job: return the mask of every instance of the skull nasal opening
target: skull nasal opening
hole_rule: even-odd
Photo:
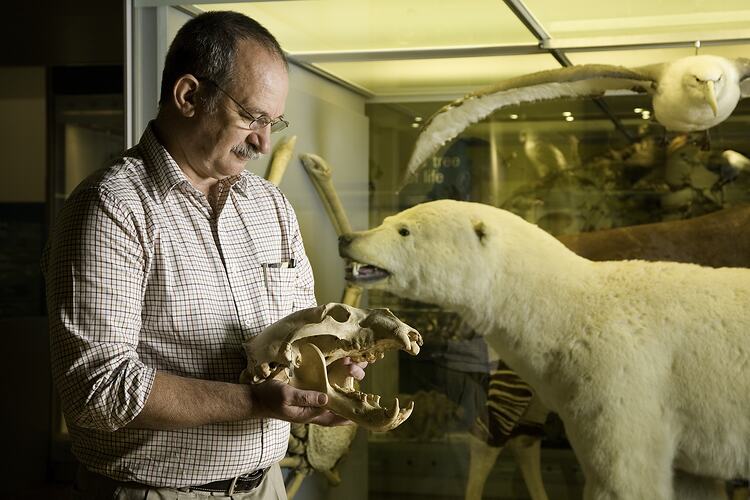
[[[347,309],[340,305],[336,305],[329,310],[328,315],[338,322],[342,323],[346,323],[348,321],[351,314]]]

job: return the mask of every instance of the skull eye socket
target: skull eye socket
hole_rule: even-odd
[[[408,228],[404,227],[403,227],[399,229],[398,232],[401,236],[405,237],[410,235],[410,232]]]
[[[346,323],[349,319],[350,315],[351,315],[349,311],[340,305],[336,305],[328,311],[328,315],[338,322],[342,323]]]

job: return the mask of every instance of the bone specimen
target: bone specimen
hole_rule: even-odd
[[[294,469],[294,476],[291,481],[287,480],[287,499],[293,499],[300,487],[305,477],[313,471],[317,471],[324,475],[331,485],[335,486],[341,483],[341,477],[336,467],[341,459],[346,455],[357,432],[358,426],[350,425],[327,427],[314,424],[292,424],[287,455],[280,463],[281,467]]]
[[[324,159],[314,154],[301,154],[300,159],[322,202],[337,235],[341,236],[352,231],[351,225],[332,181],[332,169]],[[361,298],[362,287],[347,282],[341,302],[352,306],[357,307]]]
[[[267,168],[265,175],[266,180],[278,186],[285,172],[293,153],[297,138],[297,136],[284,136],[278,143],[274,149],[271,160]]]
[[[353,376],[338,379],[328,374],[327,367],[333,362],[348,355],[354,362],[364,361],[373,362],[383,357],[386,351],[400,349],[412,355],[418,354],[423,339],[418,332],[402,322],[386,309],[364,310],[337,303],[330,303],[318,307],[300,310],[276,322],[245,344],[248,363],[242,380],[258,384],[272,377],[281,380],[301,389],[319,391],[328,394],[327,409],[373,431],[386,431],[395,428],[408,418],[414,408],[412,404],[401,410],[397,397],[390,408],[380,406],[380,396],[355,390]]]

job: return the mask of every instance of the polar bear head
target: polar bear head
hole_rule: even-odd
[[[553,237],[515,215],[487,205],[449,200],[439,200],[418,205],[385,219],[381,225],[370,230],[341,235],[339,247],[340,254],[349,261],[347,279],[367,287],[384,290],[406,298],[435,304],[455,310],[465,309],[467,302],[483,301],[483,297],[498,296],[498,286],[509,273],[518,273],[520,268],[542,248],[551,245],[561,246]],[[525,255],[522,262],[517,258],[520,254]],[[542,254],[535,258],[544,259]]]

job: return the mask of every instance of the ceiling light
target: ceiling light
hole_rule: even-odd
[[[419,123],[415,123],[417,122],[411,124],[412,129],[413,128],[418,128],[420,126]]]
[[[416,116],[413,121],[418,123],[422,121],[424,119],[420,116]]]
[[[561,114],[563,115],[561,116],[568,117],[572,116],[572,113],[569,111],[565,111]]]
[[[509,116],[511,120],[515,120],[519,118],[519,115],[515,114],[510,114]]]
[[[634,108],[634,113],[639,114],[643,112],[644,110],[642,108],[638,107],[639,108]]]
[[[566,116],[565,119],[566,121],[570,122],[574,121],[575,118],[572,116]]]

